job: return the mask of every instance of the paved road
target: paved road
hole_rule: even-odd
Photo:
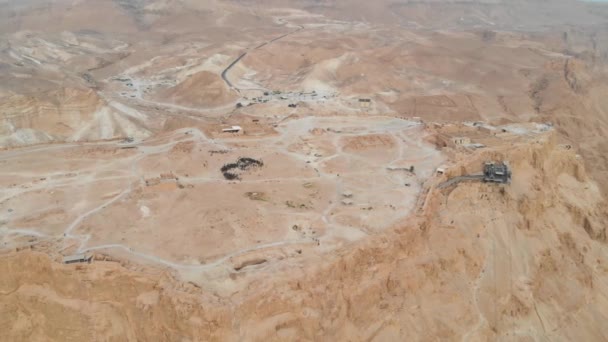
[[[222,78],[228,86],[230,88],[234,90],[240,94],[240,89],[233,85],[229,80],[227,76],[228,72],[246,56],[249,52],[244,52],[227,67],[221,74]],[[267,45],[284,38],[288,36],[296,33],[300,31],[305,27],[299,26],[297,29],[291,32],[287,33],[256,46],[253,50],[257,50]]]
[[[238,88],[234,87],[234,85],[228,80],[227,75],[227,74],[230,70],[232,68],[243,58],[247,55],[247,52],[246,52],[242,54],[235,60],[222,72],[221,76],[222,78],[230,88],[235,90],[238,92],[240,92]]]

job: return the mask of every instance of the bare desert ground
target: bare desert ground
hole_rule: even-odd
[[[13,341],[319,341],[419,341],[442,340],[481,341],[603,341],[608,339],[608,251],[607,247],[608,133],[608,5],[571,0],[539,1],[431,1],[152,0],[0,1],[0,340]],[[482,182],[485,162],[506,162],[513,175],[507,184]],[[85,262],[65,263],[75,256]]]

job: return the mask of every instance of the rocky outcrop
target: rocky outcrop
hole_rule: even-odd
[[[585,68],[584,62],[574,59],[570,58],[565,60],[564,65],[564,78],[570,89],[576,93],[582,93],[586,91],[587,85],[591,78]]]

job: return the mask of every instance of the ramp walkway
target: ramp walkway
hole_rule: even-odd
[[[444,182],[438,185],[437,188],[440,189],[448,188],[449,187],[465,181],[481,181],[485,178],[483,174],[476,174],[474,175],[467,175],[463,176],[455,177]]]

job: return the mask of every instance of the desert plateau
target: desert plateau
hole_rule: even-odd
[[[608,2],[571,0],[378,0],[0,0],[0,341],[608,341]]]

